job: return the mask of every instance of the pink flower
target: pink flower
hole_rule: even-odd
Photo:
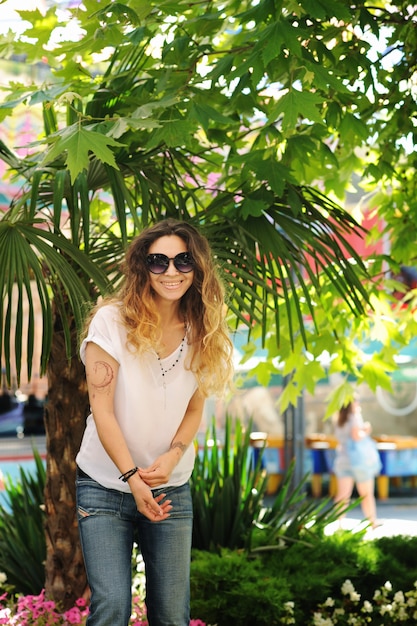
[[[79,609],[77,607],[73,607],[73,608],[67,611],[64,615],[65,619],[71,624],[81,624],[83,620],[83,616]]]
[[[0,606],[0,626],[40,626],[40,623],[45,626],[69,626],[74,625],[85,626],[85,619],[89,612],[89,608],[86,600],[82,598],[77,599],[74,607],[62,614],[57,611],[55,602],[45,599],[45,589],[37,596],[31,595],[18,597],[15,607],[9,608]],[[135,596],[133,600],[133,612],[128,626],[149,626],[146,617],[146,607],[143,600],[140,596]],[[206,626],[206,624],[200,620],[190,620],[190,626]],[[7,592],[0,597],[0,602],[7,601]]]

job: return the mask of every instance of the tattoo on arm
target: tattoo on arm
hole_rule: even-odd
[[[111,366],[107,362],[103,361],[96,361],[94,364],[92,373],[89,378],[91,386],[94,390],[94,392],[101,393],[106,393],[110,389],[108,389],[114,378],[114,372]]]
[[[171,443],[170,450],[172,450],[176,448],[180,449],[180,450],[183,455],[188,446],[180,441],[175,442]]]

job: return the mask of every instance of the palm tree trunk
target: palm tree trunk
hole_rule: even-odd
[[[75,498],[75,459],[81,440],[89,407],[84,368],[78,357],[77,334],[74,324],[72,324],[72,359],[67,359],[60,315],[55,313],[55,318],[51,353],[47,368],[48,382],[48,396],[45,412],[47,463],[47,472],[45,492],[46,526],[46,546],[45,585],[47,597],[54,599],[65,610],[75,605],[75,600],[85,594],[87,587],[82,554],[78,533]]]

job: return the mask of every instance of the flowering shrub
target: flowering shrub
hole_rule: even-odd
[[[417,624],[417,582],[414,583],[414,589],[406,592],[400,591],[393,593],[391,582],[387,581],[384,586],[374,592],[373,601],[361,600],[361,596],[354,587],[348,578],[342,585],[340,598],[329,598],[317,607],[306,626],[386,626],[396,624]],[[0,596],[0,625],[13,626],[85,626],[89,610],[85,599],[80,598],[74,607],[62,613],[54,602],[46,599],[44,590],[38,595],[18,596],[14,602],[7,591]],[[141,585],[137,584],[133,597],[133,606],[129,626],[148,626],[143,598],[143,593],[137,593]],[[295,602],[285,602],[286,615],[282,616],[280,624],[295,625]],[[190,626],[210,626],[199,620],[190,620]],[[6,589],[6,580],[0,571],[0,589]],[[140,564],[137,573],[142,569]]]
[[[76,601],[76,606],[63,613],[59,611],[55,603],[46,599],[44,590],[37,596],[22,596],[18,597],[16,603],[7,600],[7,592],[0,596],[0,624],[10,626],[69,626],[74,625],[85,626],[88,613],[88,607],[86,601],[81,598]],[[130,621],[128,626],[148,626],[144,604],[142,599],[138,596],[134,596],[133,603],[133,609]],[[190,626],[207,626],[200,620],[191,620]]]
[[[46,599],[44,589],[38,596],[32,595],[20,596],[14,601],[12,597],[13,587],[7,584],[7,575],[0,571],[0,592],[5,591],[0,597],[0,625],[13,626],[70,626],[74,625],[85,626],[89,611],[87,601],[82,598],[78,599],[75,606],[64,612],[60,611],[55,602]],[[132,614],[130,619],[129,626],[148,626],[145,603],[143,599],[145,595],[145,567],[140,551],[135,543],[132,576]],[[190,620],[190,626],[207,626],[202,620]]]
[[[387,581],[382,588],[375,591],[373,598],[373,603],[367,600],[361,602],[361,596],[355,589],[350,580],[346,580],[341,587],[342,598],[336,600],[329,598],[319,606],[313,617],[312,626],[332,626],[336,625],[345,626],[367,626],[372,625],[377,626],[390,625],[399,623],[406,624],[412,624],[417,623],[417,581],[414,585],[414,589],[408,592],[398,591],[393,594],[391,582]]]
[[[88,608],[85,600],[81,598],[76,602],[76,606],[63,613],[60,613],[55,603],[45,598],[45,591],[44,590],[37,596],[32,595],[26,596],[19,596],[14,604],[11,601],[7,602],[7,592],[0,597],[0,624],[26,626],[50,626],[54,625],[65,626],[69,626],[75,624],[84,625],[88,614]]]

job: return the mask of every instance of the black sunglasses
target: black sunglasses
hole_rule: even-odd
[[[154,274],[163,274],[168,270],[170,261],[173,261],[175,268],[182,273],[190,273],[194,268],[194,261],[191,255],[187,251],[176,255],[175,257],[171,258],[164,254],[151,254],[147,256],[146,261],[148,270]]]

